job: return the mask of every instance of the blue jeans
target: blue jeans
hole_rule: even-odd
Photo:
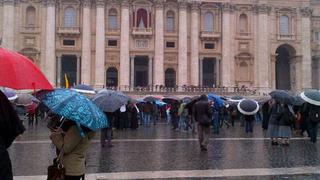
[[[149,125],[151,120],[151,115],[149,114],[144,114],[144,125]]]
[[[219,113],[218,112],[214,112],[213,115],[213,121],[212,119],[213,123],[214,133],[219,134],[220,124],[220,120]]]
[[[251,132],[252,134],[253,130],[253,121],[245,121],[245,129],[246,133],[247,133]]]
[[[184,116],[180,116],[179,125],[179,129],[186,129],[186,119],[188,119]]]

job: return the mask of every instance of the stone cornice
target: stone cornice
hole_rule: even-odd
[[[81,0],[82,6],[85,7],[89,7],[90,9],[91,5],[91,0]]]
[[[4,5],[14,5],[14,0],[2,0]]]
[[[307,7],[302,7],[304,8],[300,8],[300,13],[302,16],[303,17],[308,17],[308,18],[312,15],[312,11],[313,12],[311,8]]]
[[[194,11],[198,11],[200,8],[201,3],[198,1],[192,1],[191,4],[191,10]]]
[[[102,8],[100,7],[104,8],[105,6],[105,0],[96,0],[96,7],[99,7]]]
[[[254,11],[257,13],[263,14],[267,14],[270,13],[271,9],[271,6],[265,4],[261,4],[259,5],[255,5],[254,7]]]
[[[179,8],[179,9],[186,10],[187,9],[189,0],[178,0]]]
[[[130,0],[121,0],[121,7],[124,8],[129,8],[130,6]]]
[[[55,6],[56,4],[56,0],[46,0],[46,6],[49,6],[47,7],[51,6]]]
[[[162,0],[154,0],[154,5],[156,9],[163,9],[164,5],[164,2],[166,1]]]
[[[222,11],[225,12],[233,12],[235,9],[235,5],[228,3],[223,3],[222,6]]]
[[[119,0],[107,0],[107,5],[119,5],[120,4]]]

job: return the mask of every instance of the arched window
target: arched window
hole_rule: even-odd
[[[36,10],[33,6],[29,6],[26,10],[26,26],[35,26],[36,22],[35,24],[36,18]]]
[[[240,75],[240,80],[243,81],[248,81],[249,79],[249,75],[248,64],[245,62],[241,62],[240,65],[239,70],[240,72],[239,77]]]
[[[118,70],[114,67],[110,67],[109,69],[108,67],[106,74],[107,78],[105,79],[107,79],[106,86],[109,87],[117,87],[118,85]]]
[[[136,23],[137,22],[136,26],[139,28],[147,28],[148,22],[148,14],[146,10],[144,9],[139,9],[137,12],[137,19]]]
[[[248,32],[248,18],[246,14],[241,14],[239,18],[240,26],[240,32],[243,33],[244,32]]]
[[[281,15],[283,16],[280,16],[280,35],[289,35],[289,17],[285,15]]]
[[[75,27],[77,23],[76,22],[76,18],[77,14],[75,9],[72,7],[67,7],[64,12],[64,26],[67,27]]]
[[[168,68],[165,72],[165,87],[175,87],[176,85],[176,73],[174,69],[172,68]]]
[[[166,17],[166,30],[169,31],[174,31],[174,23],[175,25],[174,18],[174,12],[172,11],[168,11]]]
[[[204,31],[209,32],[213,32],[214,30],[214,17],[212,13],[211,12],[207,12],[206,14],[205,12],[204,19]]]
[[[114,30],[118,29],[118,23],[117,14],[117,10],[115,9],[111,9],[109,10],[108,19],[108,27],[110,30]]]

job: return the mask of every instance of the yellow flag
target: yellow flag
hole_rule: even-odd
[[[65,88],[68,89],[69,87],[69,83],[66,72],[65,75]]]

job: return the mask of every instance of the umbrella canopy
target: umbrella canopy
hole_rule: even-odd
[[[78,126],[82,125],[94,131],[98,129],[108,127],[108,122],[106,117],[104,113],[91,101],[86,97],[74,91],[69,90],[65,89],[56,89],[46,95],[42,101],[52,112],[59,115],[76,122]]]
[[[260,104],[258,105],[262,105],[272,99],[271,96],[264,96],[260,97],[254,99]]]
[[[285,91],[283,90],[274,90],[276,91],[272,91],[270,94],[271,97],[277,101],[281,103],[287,104],[289,105],[293,104],[294,100],[294,98]]]
[[[121,99],[121,100],[123,103],[127,103],[129,101],[133,100],[132,98],[126,95],[122,92],[121,91],[117,91],[111,90],[103,89],[99,91],[98,90],[98,94],[112,94],[112,96],[116,96]]]
[[[183,103],[187,103],[191,101],[193,99],[190,97],[185,97],[181,99],[183,100],[182,101]]]
[[[97,93],[95,91],[91,86],[83,84],[78,84],[80,85],[77,85],[71,88],[71,90],[73,90],[77,92],[88,94],[93,94]]]
[[[185,108],[192,108],[194,104],[200,100],[200,96],[195,96],[193,97],[192,97],[190,102],[186,103]]]
[[[256,114],[259,110],[259,107],[258,102],[257,102],[253,100],[246,99],[242,100],[238,103],[237,107],[240,113],[241,113],[245,115],[252,115]]]
[[[243,97],[239,95],[235,95],[235,96],[230,97],[232,98],[228,98],[228,101],[235,102],[237,103],[244,99]]]
[[[107,90],[109,91],[104,91],[100,93],[99,93],[94,97],[92,101],[102,110],[105,112],[114,112],[124,105],[127,104],[128,101],[130,101],[130,98],[124,95],[124,94],[117,91]]]
[[[28,106],[32,104],[34,102],[39,103],[40,101],[36,98],[30,94],[19,94],[18,97],[15,102],[17,104],[15,105],[22,106]]]
[[[143,99],[143,100],[147,102],[154,102],[158,100],[159,100],[159,99],[153,96],[148,96]]]
[[[20,90],[25,89],[47,89],[49,90],[54,88],[52,86],[37,66],[33,64],[31,60],[24,56],[18,53],[2,48],[0,48],[0,86],[7,87]]]
[[[168,104],[172,104],[180,101],[180,99],[179,98],[174,96],[169,96],[171,97],[166,97],[162,98],[162,101]]]
[[[314,90],[314,89],[312,90],[307,90],[301,93],[301,98],[307,102],[314,105],[319,106],[320,106],[320,91],[318,90]]]
[[[298,95],[294,97],[293,96],[294,100],[293,105],[298,106],[302,106],[306,101],[304,99],[303,100],[301,96]]]
[[[224,105],[224,101],[222,100],[220,96],[212,93],[211,93],[207,95],[209,100],[214,101],[215,105],[219,106],[217,107],[222,107]]]
[[[7,88],[3,90],[3,92],[6,96],[8,99],[8,100],[12,101],[17,99],[18,97],[15,91]]]

